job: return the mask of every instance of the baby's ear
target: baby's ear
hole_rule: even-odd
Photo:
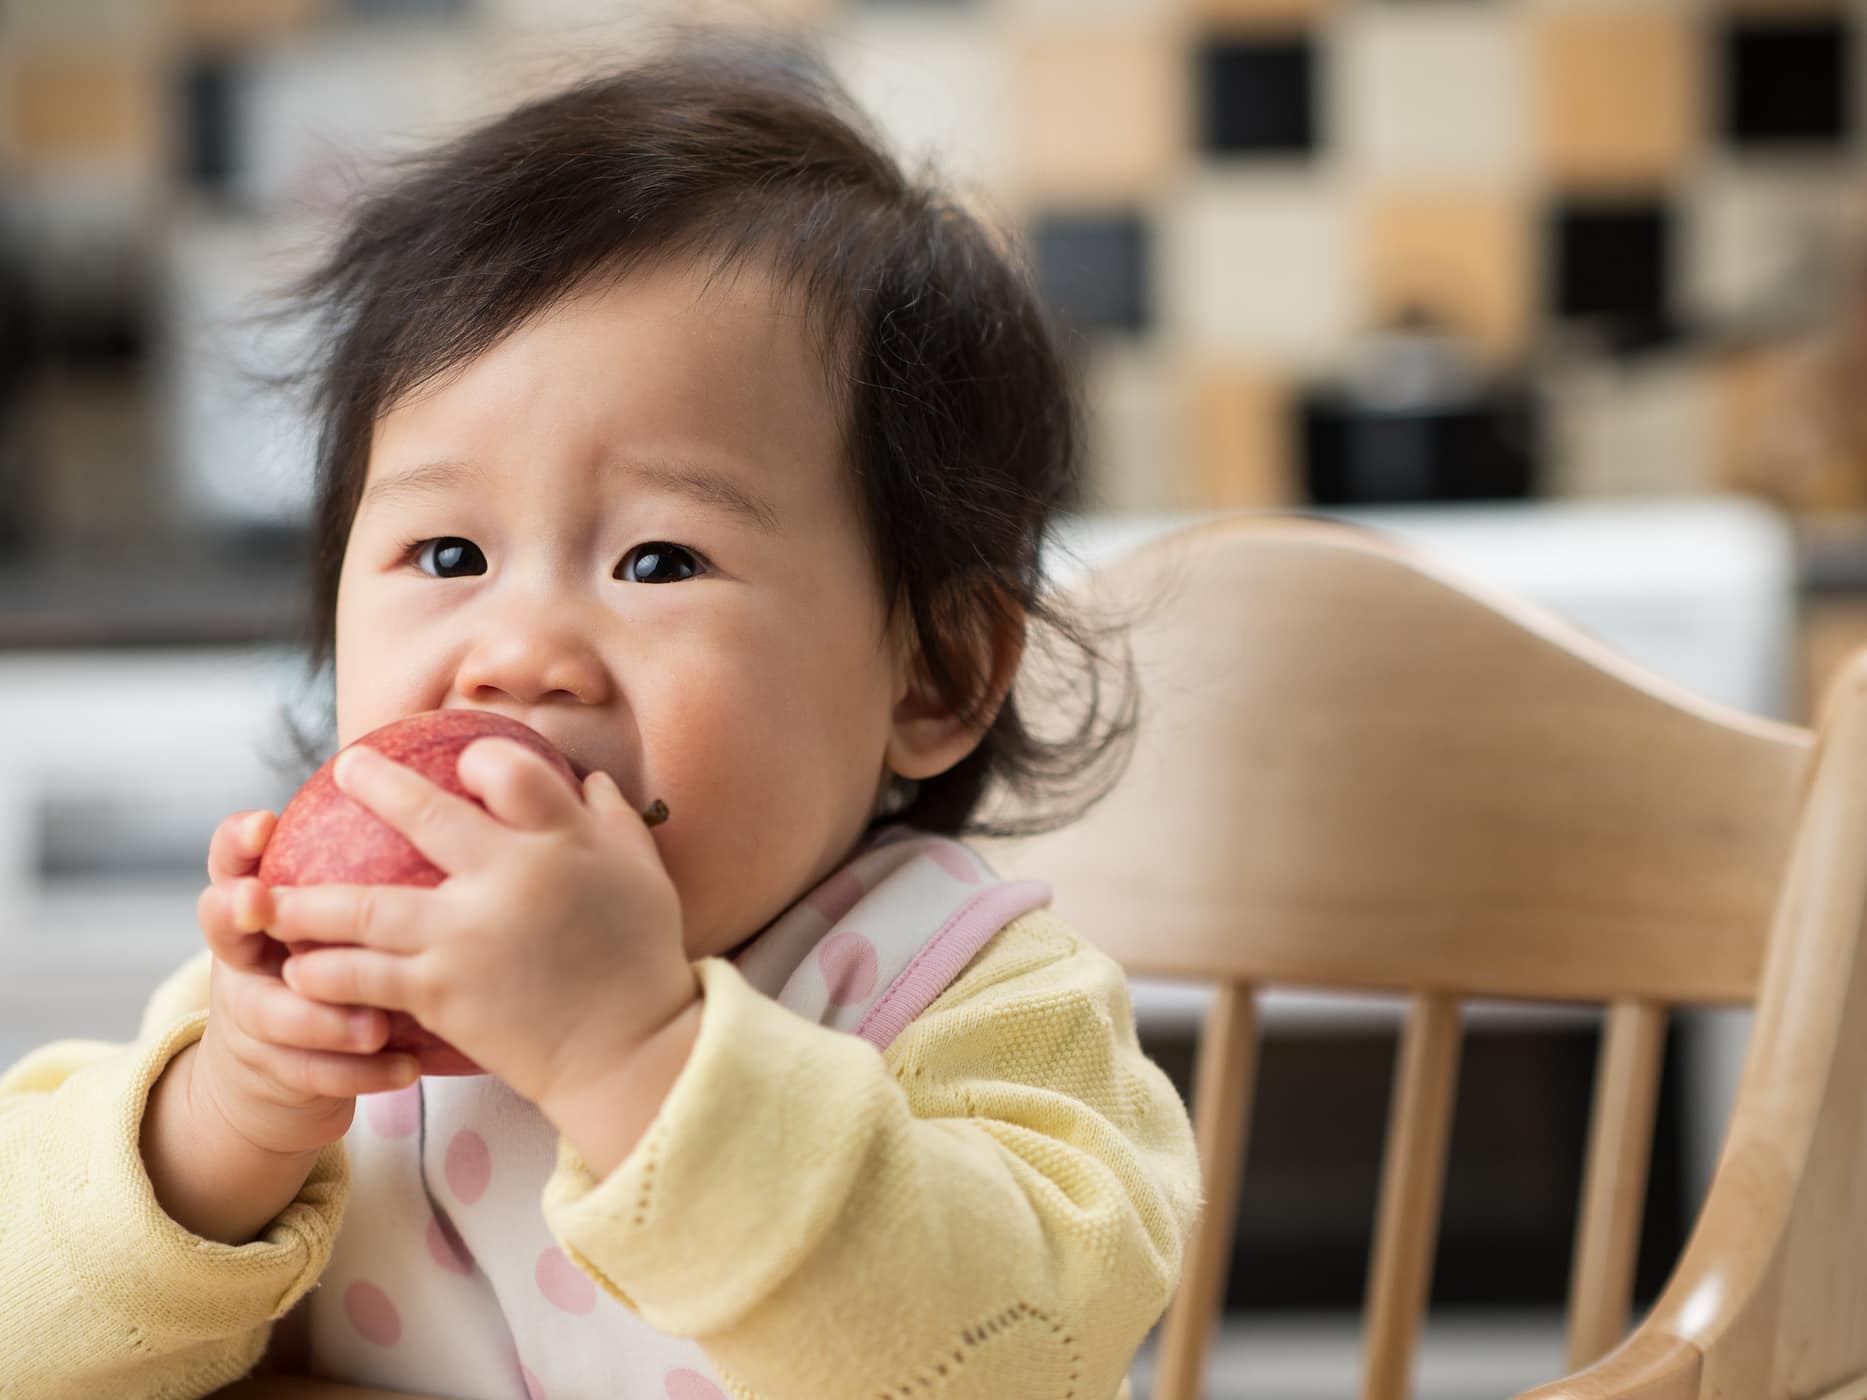
[[[892,728],[884,759],[890,771],[901,778],[919,780],[934,777],[959,763],[977,746],[1002,706],[1016,676],[1025,645],[1025,616],[1018,604],[992,586],[993,607],[985,610],[971,663],[973,675],[988,677],[981,702],[971,724],[941,693],[930,677],[923,649],[914,636],[911,619],[903,618],[896,648],[898,658]]]

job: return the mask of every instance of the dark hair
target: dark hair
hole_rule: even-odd
[[[288,289],[292,313],[310,319],[314,357],[298,370],[318,432],[306,641],[314,677],[334,661],[336,590],[376,420],[413,390],[476,356],[569,292],[661,257],[712,257],[715,271],[754,260],[801,294],[835,402],[845,404],[844,443],[889,611],[906,608],[928,680],[954,709],[976,724],[989,706],[990,637],[1030,621],[1088,663],[1068,672],[1080,716],[1049,737],[1036,732],[1020,704],[1022,674],[970,756],[943,774],[899,790],[887,818],[948,834],[1019,835],[1067,824],[1106,792],[1128,756],[1137,707],[1132,662],[1123,648],[1113,689],[1097,635],[1046,596],[1041,558],[1047,521],[1079,490],[1081,424],[1056,334],[1017,251],[927,178],[908,179],[810,48],[800,41],[684,31],[626,69],[571,84],[400,165],[361,201],[316,269]],[[313,767],[334,740],[334,705],[316,736],[284,717],[298,759]],[[981,803],[995,781],[1016,799],[986,818]]]

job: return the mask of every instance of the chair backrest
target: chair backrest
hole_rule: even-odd
[[[1093,571],[1074,590],[1092,611],[1130,612],[1143,715],[1132,759],[1117,788],[1080,821],[1059,832],[993,847],[1000,868],[1049,879],[1059,911],[1133,972],[1213,981],[1220,991],[1201,1038],[1193,1112],[1208,1200],[1161,1343],[1157,1400],[1194,1398],[1226,1271],[1254,1075],[1254,989],[1271,984],[1384,990],[1411,997],[1396,1075],[1369,1279],[1363,1396],[1404,1396],[1426,1302],[1457,1070],[1460,1003],[1480,997],[1597,1002],[1607,1007],[1570,1293],[1571,1364],[1582,1367],[1620,1339],[1626,1328],[1666,1014],[1673,1005],[1752,1002],[1812,747],[1808,731],[1732,712],[1652,677],[1554,619],[1447,574],[1411,550],[1361,529],[1309,520],[1250,517],[1184,530]]]

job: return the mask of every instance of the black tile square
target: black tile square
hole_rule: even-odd
[[[1139,211],[1053,212],[1038,216],[1032,241],[1035,270],[1040,290],[1059,320],[1071,329],[1137,331],[1145,329],[1153,316],[1147,273],[1149,227]]]
[[[1307,35],[1250,37],[1229,36],[1207,40],[1198,53],[1202,147],[1210,153],[1230,155],[1302,155],[1311,153],[1318,143],[1317,101],[1319,56],[1313,39]]]
[[[1731,21],[1722,34],[1721,71],[1723,128],[1726,139],[1739,148],[1790,145],[1835,145],[1847,141],[1851,126],[1851,38],[1847,16],[1841,14],[1790,22]]]
[[[1674,267],[1673,222],[1671,207],[1657,200],[1559,202],[1550,213],[1549,305],[1554,317],[1599,322],[1618,337],[1638,339],[1662,334],[1671,324]]]
[[[238,112],[242,72],[236,59],[204,56],[185,65],[178,77],[177,99],[180,107],[180,152],[183,175],[197,186],[223,195],[228,192],[240,168]]]

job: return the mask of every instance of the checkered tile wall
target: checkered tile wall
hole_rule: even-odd
[[[1482,373],[1562,386],[1541,489],[1557,493],[1704,489],[1732,476],[1735,455],[1779,398],[1758,387],[1784,345],[1821,334],[1860,259],[1867,15],[1848,0],[727,0],[699,7],[725,21],[812,25],[853,90],[909,157],[931,155],[977,204],[1019,231],[1079,361],[1094,427],[1092,503],[1121,508],[1272,504],[1302,499],[1298,400],[1346,370],[1372,331],[1421,314],[1451,329]],[[143,237],[154,224],[275,219],[327,187],[330,162],[394,133],[413,136],[489,110],[631,35],[641,6],[581,0],[14,0],[0,4],[0,156],[26,223],[64,218]],[[1630,439],[1620,422],[1672,425]]]

